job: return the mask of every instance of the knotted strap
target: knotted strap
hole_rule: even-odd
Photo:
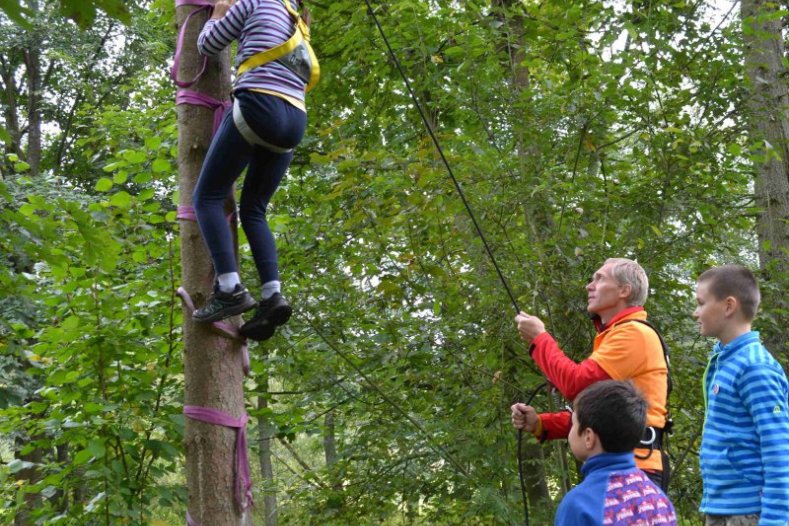
[[[202,106],[214,110],[214,117],[212,133],[216,133],[221,123],[224,113],[231,105],[231,101],[221,101],[205,94],[186,89],[182,89],[177,92],[176,99],[176,105],[185,104]]]
[[[245,375],[249,375],[250,371],[250,361],[247,340],[238,331],[237,327],[229,323],[218,321],[210,325],[224,335],[230,338],[241,342],[242,362],[242,367]],[[182,300],[187,308],[188,313],[191,315],[195,309],[194,303],[187,291],[182,287],[178,287],[176,293]]]
[[[235,475],[234,493],[237,503],[242,511],[253,505],[252,487],[246,441],[246,427],[249,417],[246,413],[241,417],[237,419],[221,411],[210,408],[195,406],[184,406],[183,411],[184,415],[194,420],[214,425],[218,425],[236,430]],[[187,525],[191,517],[187,515]]]
[[[213,2],[206,0],[176,0],[176,7],[189,5],[199,7],[188,14],[180,29],[176,45],[176,50],[173,64],[171,68],[171,77],[177,86],[183,88],[188,88],[197,82],[202,76],[206,70],[208,58],[203,56],[203,63],[201,69],[195,77],[190,81],[180,81],[177,77],[177,72],[180,65],[182,49],[186,31],[189,21],[194,14],[206,10],[210,13],[213,9]]]

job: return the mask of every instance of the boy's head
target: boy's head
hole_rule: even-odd
[[[646,422],[647,404],[640,392],[629,382],[609,380],[595,383],[581,392],[574,402],[574,409],[572,417],[572,427],[568,437],[571,449],[578,460],[584,461],[591,457],[604,452],[613,453],[632,452],[639,443],[643,436]]]
[[[726,265],[712,268],[701,274],[698,279],[696,296],[697,306],[693,314],[699,321],[700,331],[703,336],[716,337],[727,343],[745,329],[755,317],[760,301],[760,294],[756,278],[750,270],[740,265]]]

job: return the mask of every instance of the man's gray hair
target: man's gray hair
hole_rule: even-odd
[[[647,275],[643,268],[635,261],[625,258],[608,258],[604,264],[611,266],[611,273],[614,278],[620,285],[629,284],[631,287],[631,292],[626,301],[628,306],[643,306],[646,301],[649,290],[649,284]]]

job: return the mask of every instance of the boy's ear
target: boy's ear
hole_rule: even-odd
[[[740,308],[740,304],[738,300],[733,296],[729,296],[724,299],[724,307],[725,311],[724,312],[727,317],[733,316]]]
[[[583,430],[582,434],[582,438],[584,446],[587,450],[591,450],[595,448],[599,439],[597,435],[592,428],[588,427]]]

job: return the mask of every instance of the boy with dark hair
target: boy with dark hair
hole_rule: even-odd
[[[750,329],[760,302],[760,295],[755,276],[746,268],[739,265],[726,265],[708,270],[698,277],[696,297],[698,305],[693,314],[698,319],[701,336],[718,338],[711,354],[704,377],[703,388],[706,408],[700,459],[703,487],[703,493],[700,510],[706,514],[706,526],[786,526],[789,522],[789,413],[787,409],[788,384],[786,376],[780,365],[761,343],[759,333]]]
[[[555,520],[555,526],[574,526],[677,525],[674,507],[666,496],[635,464],[633,452],[643,436],[646,423],[647,402],[630,382],[608,380],[598,382],[583,390],[575,400],[571,428],[568,439],[572,451],[576,458],[584,463],[581,469],[584,476],[583,482],[570,491],[561,502]]]

